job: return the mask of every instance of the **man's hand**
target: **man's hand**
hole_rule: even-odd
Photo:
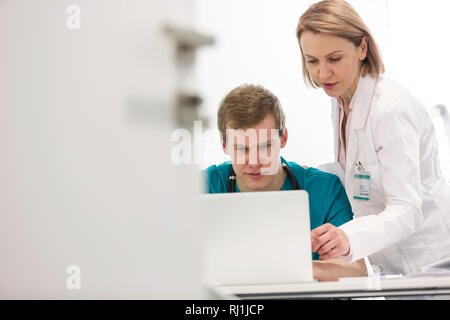
[[[328,260],[342,256],[346,256],[350,253],[350,249],[349,242],[347,236],[344,231],[328,223],[317,228],[311,231],[311,240],[312,252],[317,252],[320,256],[320,260]]]
[[[322,281],[336,281],[340,278],[355,277],[367,277],[367,271],[364,259],[362,259],[352,263],[346,263],[340,259],[333,259],[326,261],[313,261],[313,276],[315,280]]]

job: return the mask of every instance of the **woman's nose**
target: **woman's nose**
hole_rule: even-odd
[[[325,80],[330,77],[331,73],[331,69],[329,67],[327,63],[324,63],[319,66],[319,79],[324,80]]]

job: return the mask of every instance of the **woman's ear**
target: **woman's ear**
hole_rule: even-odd
[[[361,43],[359,47],[361,51],[360,50],[360,54],[359,58],[362,62],[365,58],[366,59],[368,51],[368,37],[366,36],[365,35],[362,39]]]

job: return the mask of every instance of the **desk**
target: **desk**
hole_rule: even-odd
[[[419,297],[430,296],[439,296],[443,299],[450,299],[450,277],[430,277],[410,278],[406,277],[398,279],[385,279],[374,276],[365,278],[349,279],[333,282],[317,282],[298,284],[268,285],[234,286],[223,286],[212,288],[220,295],[230,299],[240,299],[244,300],[253,299],[259,300],[264,299],[327,299],[331,298],[344,299],[378,297],[409,297],[412,299]]]

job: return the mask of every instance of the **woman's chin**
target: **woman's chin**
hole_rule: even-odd
[[[332,98],[336,98],[336,99],[340,97],[340,95],[335,92],[326,90],[327,89],[322,88],[326,95],[327,95]]]

